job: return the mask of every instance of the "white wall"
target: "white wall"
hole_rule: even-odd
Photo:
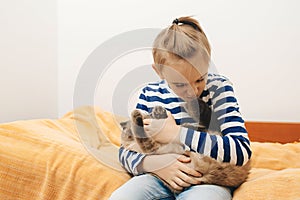
[[[54,118],[58,117],[57,102],[58,95],[57,90],[57,14],[57,6],[55,1],[49,1],[31,0],[25,1],[11,0],[9,1],[1,1],[0,6],[0,87],[0,122],[6,122],[23,119],[44,118]]]
[[[166,1],[143,1],[135,0],[119,1],[115,0],[107,1],[60,0],[58,4],[59,42],[59,113],[61,115],[72,109],[74,86],[78,74],[84,63],[96,48],[113,37],[120,35],[127,31],[144,28],[160,28],[168,26],[175,17],[187,15],[194,15],[201,23],[209,38],[213,51],[213,60],[219,72],[229,77],[235,85],[236,93],[246,120],[278,121],[300,121],[300,92],[299,88],[300,82],[298,77],[300,73],[299,63],[300,43],[300,15],[297,9],[300,7],[300,2],[296,0],[269,0],[261,1],[257,0],[247,1],[230,0],[204,1],[194,0],[183,2],[178,0]],[[99,77],[97,88],[95,92],[95,104],[107,110],[112,111],[111,100],[119,102],[129,101],[127,97],[114,99],[114,88],[118,81],[125,76],[123,70],[151,64],[150,50],[142,55],[142,51],[135,51],[116,59],[109,68],[115,70]],[[155,74],[145,74],[145,78],[155,78]],[[101,55],[98,62],[102,60]],[[102,93],[98,94],[101,89]]]
[[[85,62],[97,47],[113,38],[121,35],[128,31],[144,28],[162,28],[168,26],[175,17],[186,15],[194,15],[201,23],[209,38],[213,51],[213,60],[219,72],[227,76],[234,82],[237,96],[246,120],[281,121],[300,121],[300,95],[298,74],[300,74],[298,57],[300,52],[300,14],[296,11],[300,6],[299,1],[295,0],[257,0],[247,1],[229,0],[225,1],[219,0],[214,1],[194,0],[184,2],[177,0],[158,1],[120,0],[103,1],[95,0],[86,1],[80,0],[41,1],[29,0],[25,2],[13,0],[1,2],[0,11],[0,70],[0,90],[1,94],[0,109],[0,122],[11,121],[21,119],[44,118],[53,118],[60,116],[73,109],[75,84],[80,71]],[[129,100],[126,96],[119,98],[113,93],[120,80],[126,78],[127,69],[137,69],[141,66],[151,64],[152,60],[149,50],[144,49],[130,52],[113,60],[105,74],[98,79],[95,92],[95,104],[100,106],[107,110],[112,110],[112,101],[121,106],[126,105]],[[149,70],[144,78],[140,76],[136,77],[139,81],[158,78]],[[132,80],[127,86],[132,87]]]

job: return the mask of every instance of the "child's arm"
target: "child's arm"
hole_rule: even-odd
[[[184,188],[189,187],[193,185],[201,184],[201,180],[202,174],[193,169],[189,163],[191,162],[191,158],[187,156],[183,155],[173,154],[163,154],[161,155],[150,155],[146,156],[140,166],[142,171],[143,170],[146,172],[150,172],[156,175],[166,182],[170,186],[176,191],[180,191]]]
[[[223,77],[224,79],[218,82],[217,86],[214,91],[212,98],[213,111],[219,123],[221,132],[223,136],[215,135],[211,135],[207,133],[195,131],[183,128],[180,133],[181,141],[191,149],[202,154],[210,156],[216,159],[221,162],[229,162],[240,166],[246,164],[250,158],[252,153],[249,140],[247,131],[245,127],[244,121],[240,112],[240,108],[234,93],[233,85],[227,78]]]
[[[152,155],[143,155],[126,149],[121,146],[119,154],[120,156],[119,158],[121,163],[128,172],[134,175],[137,175],[145,173],[151,173],[155,174],[165,181],[175,190],[181,191],[184,187],[188,187],[194,184],[200,184],[201,182],[200,178],[203,175],[193,169],[187,164],[190,162],[190,158],[183,155],[172,154]]]
[[[142,170],[139,170],[139,167],[141,163],[145,156],[144,154],[129,150],[121,146],[119,150],[119,160],[121,164],[125,169],[127,171],[131,174],[134,175],[138,175],[144,173]],[[137,109],[139,109],[144,112],[149,112],[147,106],[137,106]],[[142,90],[139,97],[138,102],[142,101],[146,98],[144,94],[144,90]]]
[[[144,159],[145,155],[134,151],[128,150],[123,147],[120,147],[119,152],[119,160],[121,164],[125,169],[125,170],[134,175],[138,175],[143,173],[143,171],[137,169],[139,169],[138,167],[142,161]]]
[[[221,162],[229,162],[238,165],[245,165],[251,156],[251,151],[249,138],[240,112],[239,111],[239,106],[234,94],[232,84],[228,81],[224,81],[219,86],[215,88],[214,94],[212,100],[213,108],[220,125],[221,132],[224,136],[215,135],[211,135],[205,132],[201,132],[182,127],[178,132],[178,125],[176,126],[172,120],[166,120],[163,128],[159,129],[157,134],[154,136],[157,141],[166,143],[167,142],[176,141],[185,144],[186,147],[191,150],[211,157]],[[146,123],[151,127],[156,127],[151,124],[156,121],[147,121]],[[156,131],[152,131],[152,133]]]
[[[222,136],[216,135],[211,135],[205,132],[200,132],[192,130],[193,129],[182,128],[180,132],[180,141],[186,145],[190,150],[197,152],[201,154],[209,156],[221,162],[229,162],[236,165],[243,165],[247,163],[251,156],[250,142],[247,136],[239,133],[230,133],[226,135]]]

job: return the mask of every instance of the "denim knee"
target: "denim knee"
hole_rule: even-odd
[[[232,198],[231,191],[229,188],[221,186],[216,185],[212,185],[202,184],[204,185],[200,185],[192,186],[186,189],[178,195],[176,199],[181,200],[190,200],[202,198],[200,199],[204,200],[231,200]]]
[[[152,174],[146,174],[142,175],[136,176],[132,178],[123,185],[113,192],[109,200],[142,200],[167,199],[174,199],[173,197],[173,193],[165,186],[161,180],[156,177],[151,175]]]

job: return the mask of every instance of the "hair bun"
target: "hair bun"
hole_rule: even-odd
[[[174,24],[178,25],[179,23],[179,21],[177,17],[175,20],[173,20],[172,24]]]

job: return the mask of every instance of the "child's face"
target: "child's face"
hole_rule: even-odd
[[[181,98],[185,101],[189,101],[195,98],[200,96],[204,89],[206,84],[207,70],[207,66],[203,66],[203,63],[195,63],[199,67],[195,68],[193,65],[186,61],[181,59],[182,60],[176,60],[167,62],[161,69],[160,71],[156,70],[159,75],[168,82],[170,88]],[[203,69],[200,71],[196,69],[199,69]],[[202,64],[202,68],[201,65]]]

